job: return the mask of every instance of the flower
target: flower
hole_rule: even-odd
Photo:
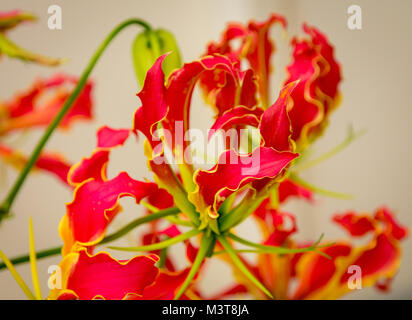
[[[381,207],[375,211],[374,215],[350,211],[343,214],[336,214],[333,220],[353,237],[366,238],[366,243],[360,245],[352,243],[346,240],[339,240],[321,250],[331,258],[329,259],[312,252],[282,255],[268,254],[258,255],[257,264],[249,267],[256,275],[271,291],[276,299],[336,299],[352,291],[352,268],[358,270],[358,280],[361,287],[375,286],[379,289],[388,290],[389,283],[399,270],[401,255],[400,242],[408,235],[408,229],[397,222],[393,213],[387,207]],[[298,231],[295,216],[289,213],[273,209],[268,201],[264,201],[256,213],[255,218],[265,238],[264,244],[272,246],[286,246],[290,248],[307,245],[294,240],[292,236]],[[235,277],[239,286],[244,286],[248,292],[260,299],[267,297],[258,290],[239,272],[235,271]],[[369,234],[373,235],[369,240],[365,237]]]
[[[38,79],[31,87],[20,93],[11,99],[4,101],[0,101],[0,137],[3,141],[0,142],[0,157],[5,161],[18,169],[24,166],[27,161],[26,156],[17,150],[4,140],[9,136],[39,127],[44,127],[49,125],[56,115],[69,95],[72,89],[77,82],[75,77],[62,74],[57,74],[46,79]],[[93,103],[92,96],[93,84],[89,81],[76,101],[59,125],[60,129],[67,129],[75,122],[81,120],[90,121],[93,117]],[[67,184],[67,175],[71,165],[63,156],[57,153],[43,152],[35,164],[35,168],[48,171],[56,176],[63,182]]]

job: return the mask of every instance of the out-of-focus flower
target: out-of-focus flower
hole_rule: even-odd
[[[362,288],[375,285],[379,289],[388,289],[389,280],[393,278],[399,269],[401,256],[400,242],[408,235],[408,229],[397,222],[393,213],[385,207],[376,210],[374,214],[350,212],[335,215],[333,220],[346,230],[354,238],[364,238],[364,244],[353,244],[346,240],[338,240],[331,245],[321,250],[332,258],[330,259],[312,252],[289,255],[262,254],[258,256],[257,264],[249,266],[257,276],[272,292],[275,299],[336,299],[352,291],[353,273],[350,269],[351,265],[359,269],[358,280]],[[298,247],[304,245],[292,239],[292,235],[297,232],[296,221],[294,215],[271,208],[270,202],[264,201],[255,216],[265,239],[264,244],[274,246]],[[235,271],[235,277],[240,285],[244,286],[248,292],[260,299],[265,298],[264,294],[255,288],[241,273]]]
[[[7,12],[0,12],[0,59],[3,54],[8,56],[12,58],[17,58],[22,60],[41,64],[51,66],[60,65],[63,61],[62,59],[52,58],[37,54],[22,48],[17,45],[9,39],[6,35],[10,30],[19,25],[23,23],[30,22],[36,20],[35,16],[29,13],[18,10],[15,10]]]
[[[14,98],[4,101],[0,101],[0,137],[3,141],[0,142],[0,157],[18,169],[25,165],[27,157],[5,140],[9,135],[49,125],[61,108],[77,81],[76,77],[58,74],[46,79],[38,79],[31,87],[15,96]],[[93,86],[92,82],[88,82],[80,95],[76,100],[72,107],[60,123],[60,128],[65,129],[69,128],[74,122],[81,120],[91,120],[93,116],[93,109],[92,92]],[[38,169],[45,170],[55,175],[63,182],[67,184],[67,174],[71,164],[60,155],[56,153],[43,152],[34,166]]]

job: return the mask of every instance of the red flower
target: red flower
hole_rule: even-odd
[[[32,87],[21,93],[12,99],[0,102],[0,137],[5,137],[10,134],[38,127],[44,127],[50,124],[66,100],[77,81],[75,77],[59,74],[46,79],[40,79],[35,82]],[[75,121],[82,120],[91,120],[93,115],[92,112],[93,108],[92,93],[93,86],[92,82],[88,82],[70,110],[63,119],[60,124],[60,128],[65,129],[69,128]],[[60,155],[56,153],[43,152],[35,164],[35,168],[47,171],[53,174],[66,184],[67,182],[67,175],[71,164]],[[18,169],[24,166],[27,160],[26,156],[4,142],[0,143],[0,157],[7,162]]]

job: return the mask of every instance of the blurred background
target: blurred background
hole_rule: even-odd
[[[345,138],[349,124],[356,129],[366,129],[367,133],[334,158],[302,174],[303,178],[316,186],[355,195],[354,200],[340,200],[318,196],[315,207],[302,202],[289,203],[286,208],[298,216],[299,240],[314,240],[324,231],[326,239],[335,240],[346,236],[330,222],[332,214],[350,209],[369,212],[384,204],[393,209],[403,224],[412,227],[412,171],[410,167],[412,131],[411,127],[412,111],[409,92],[412,49],[410,38],[412,1],[334,0],[212,0],[204,1],[182,0],[118,1],[0,0],[0,12],[19,8],[39,16],[38,22],[24,25],[10,32],[11,38],[26,48],[54,57],[67,57],[70,61],[56,68],[48,68],[3,57],[0,63],[0,99],[9,99],[18,91],[30,86],[34,79],[51,75],[59,71],[79,76],[97,46],[114,26],[127,18],[140,17],[156,27],[165,27],[175,34],[185,62],[194,60],[202,54],[208,41],[218,39],[227,22],[233,21],[246,22],[250,19],[265,20],[272,11],[284,15],[288,21],[288,38],[283,37],[280,29],[274,28],[271,36],[276,38],[278,50],[273,60],[275,71],[271,84],[272,100],[277,94],[285,75],[285,67],[290,61],[290,49],[288,43],[292,35],[302,35],[301,26],[303,22],[315,25],[326,34],[335,47],[336,57],[342,66],[344,79],[340,88],[343,95],[342,105],[332,116],[326,134],[317,141],[315,148],[317,154],[327,151]],[[139,29],[131,27],[122,32],[105,53],[92,75],[94,82],[95,120],[91,123],[76,124],[68,133],[56,132],[47,146],[47,150],[60,150],[73,162],[90,155],[95,145],[95,130],[105,124],[118,128],[131,126],[133,113],[140,103],[135,95],[139,90],[131,60],[131,43]],[[5,221],[0,227],[0,248],[10,257],[28,252],[28,218],[33,216],[37,250],[44,249],[61,244],[57,227],[65,211],[65,203],[72,201],[72,191],[48,174],[32,174],[24,185],[13,208],[14,217]],[[389,294],[381,294],[371,287],[348,294],[345,298],[384,299],[412,299],[412,237],[403,242],[403,258],[401,267]],[[141,148],[134,143],[127,143],[124,149],[115,150],[108,174],[125,169],[135,178],[151,177]],[[212,295],[231,283],[231,270],[215,258],[201,282],[201,287]],[[17,299],[25,297],[8,272],[0,270],[0,299]],[[192,116],[193,126],[205,128],[212,123],[211,112],[196,92]],[[110,227],[112,231],[142,213],[142,209],[135,206],[129,198],[121,201],[125,209]],[[48,7],[54,3],[62,7],[63,30],[49,30],[47,26]],[[356,4],[362,8],[362,30],[351,30],[347,28],[348,6]],[[0,163],[1,168],[0,197],[4,196],[16,177],[16,172]],[[47,292],[48,266],[59,263],[60,257],[55,256],[38,262],[44,296]],[[29,153],[44,130],[39,130],[24,139],[19,148]],[[254,225],[243,225],[241,232],[250,239],[260,240]],[[29,265],[20,265],[17,269],[30,284],[31,282]],[[136,239],[137,234],[133,233],[121,243]],[[116,252],[115,257],[125,256]]]

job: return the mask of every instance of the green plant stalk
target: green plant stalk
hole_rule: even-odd
[[[2,203],[0,207],[0,221],[8,214],[17,195],[30,171],[36,162],[48,140],[61,121],[70,109],[84,87],[90,74],[101,56],[113,39],[124,29],[130,25],[139,25],[148,30],[152,29],[147,23],[139,19],[128,19],[114,28],[97,49],[86,68],[83,72],[73,91],[67,99],[56,116],[50,124],[34,149],[25,166],[20,173],[15,183]]]
[[[104,244],[115,240],[123,236],[138,226],[151,221],[161,218],[176,214],[181,211],[177,208],[168,208],[157,212],[134,220],[129,223],[117,231],[112,234],[105,237],[99,244]],[[36,252],[36,257],[38,260],[47,257],[56,255],[61,253],[62,246],[59,246]],[[29,262],[31,256],[27,255],[24,255],[13,258],[10,260],[13,265],[16,265],[24,263]],[[4,269],[7,267],[4,262],[0,264],[0,270]]]
[[[350,127],[347,136],[342,142],[325,153],[321,155],[314,159],[309,160],[305,162],[300,163],[293,168],[293,172],[296,173],[306,170],[315,166],[331,158],[343,150],[354,141],[366,133],[365,129],[357,132],[354,132],[352,127]]]
[[[307,182],[296,175],[292,173],[290,175],[290,179],[295,182],[304,187],[318,194],[333,198],[345,200],[350,200],[354,198],[354,196],[353,195],[329,190],[315,186]]]
[[[239,237],[229,232],[228,237],[237,242],[245,245],[251,247],[259,249],[262,253],[284,254],[288,254],[299,253],[303,252],[314,251],[316,250],[316,246],[319,241],[319,240],[313,245],[308,247],[300,248],[293,248],[293,249],[282,247],[271,246],[255,243]]]
[[[200,246],[198,252],[187,277],[174,298],[174,300],[178,300],[184,293],[188,287],[195,276],[201,265],[203,261],[207,256],[211,249],[211,246],[215,243],[214,238],[213,236],[209,236],[205,233],[203,233],[203,234]]]
[[[272,299],[274,298],[273,296],[267,288],[254,276],[237,255],[236,251],[232,248],[230,244],[224,236],[219,236],[218,239],[222,246],[238,269],[257,287],[266,294],[266,295]]]
[[[178,243],[184,241],[197,235],[201,233],[203,231],[196,229],[192,230],[161,242],[143,246],[129,247],[125,247],[109,246],[108,248],[110,249],[122,251],[130,251],[134,252],[139,251],[143,252],[144,251],[150,251],[162,249]]]
[[[221,217],[219,221],[219,231],[223,232],[227,231],[239,224],[243,221],[252,213],[256,210],[265,198],[265,196],[258,195],[254,196],[250,193],[251,194],[247,195],[237,207],[229,213]]]

